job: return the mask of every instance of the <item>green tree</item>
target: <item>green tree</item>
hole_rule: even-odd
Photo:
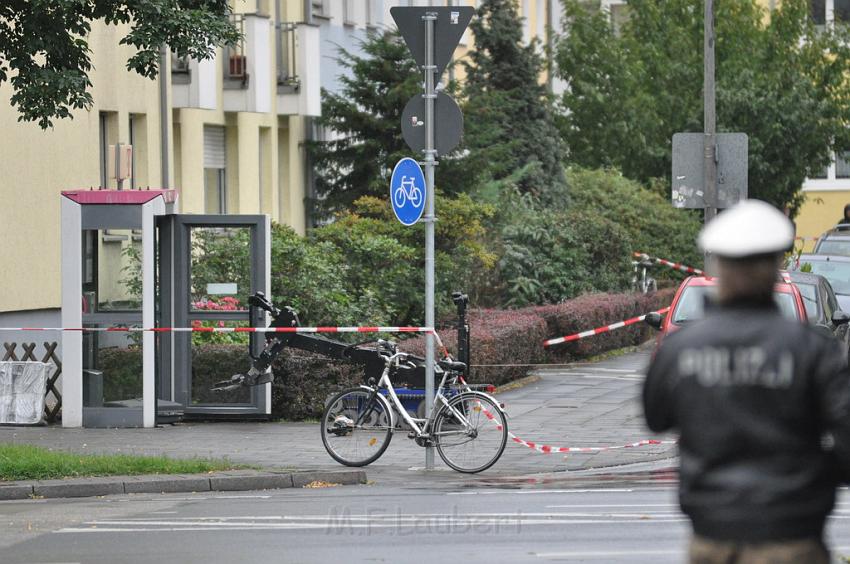
[[[364,196],[384,197],[388,194],[390,176],[394,165],[402,157],[415,156],[403,140],[401,132],[401,116],[407,102],[422,91],[422,74],[397,31],[372,32],[360,44],[362,56],[340,49],[338,61],[346,71],[340,78],[342,89],[336,93],[322,90],[322,116],[317,123],[327,131],[327,139],[309,142],[306,147],[317,174],[316,187],[317,199],[313,204],[320,217],[350,208],[357,199]],[[449,155],[440,156],[440,164],[437,168],[435,182],[446,193],[465,192],[476,177],[475,167],[464,166],[463,151],[461,147]]]
[[[119,43],[138,49],[127,62],[127,68],[149,78],[157,76],[161,45],[167,45],[178,55],[200,59],[211,57],[217,45],[236,42],[240,35],[227,18],[230,10],[227,0],[40,0],[6,0],[0,4],[0,83],[9,81],[13,90],[10,103],[18,109],[21,121],[36,121],[43,128],[51,127],[53,119],[71,117],[73,109],[88,108],[92,103],[89,73],[92,68],[88,39],[93,21],[101,20],[108,24],[130,24],[130,31]]]
[[[702,131],[702,75],[703,9],[701,0],[628,0],[628,20],[615,30],[608,15],[584,0],[564,0],[566,35],[559,39],[556,57],[559,75],[571,85],[563,97],[559,128],[570,150],[569,161],[585,167],[615,166],[628,177],[647,183],[656,178],[670,179],[672,134],[683,131]],[[749,194],[780,206],[799,206],[799,191],[806,176],[828,163],[831,150],[850,148],[847,124],[850,107],[850,35],[841,24],[832,29],[816,30],[808,16],[807,0],[785,0],[769,16],[755,0],[743,0],[716,3],[717,108],[718,131],[743,132],[749,136]]]
[[[516,183],[522,192],[553,200],[562,195],[565,184],[561,160],[564,153],[545,86],[539,81],[545,65],[537,52],[538,44],[523,45],[521,24],[515,0],[483,0],[470,26],[475,36],[475,49],[470,52],[468,60],[463,62],[466,72],[464,88],[466,141],[476,168],[486,172],[490,180],[503,180],[523,171]]]
[[[346,260],[346,285],[352,295],[369,297],[373,310],[387,312],[396,324],[419,324],[424,318],[424,223],[406,228],[396,220],[386,199],[367,196],[356,200],[349,211],[338,214],[334,222],[314,229],[310,234],[317,242],[332,243]],[[466,193],[447,198],[438,192],[436,206],[440,213],[435,236],[435,263],[437,309],[441,315],[453,311],[449,295],[455,290],[466,290],[475,301],[497,258],[491,251],[485,224],[495,212],[491,206],[475,203]]]

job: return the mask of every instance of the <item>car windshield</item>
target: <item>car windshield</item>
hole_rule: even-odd
[[[794,283],[800,291],[804,302],[809,320],[813,323],[817,323],[819,319],[818,297],[817,286],[813,284],[807,284],[796,282]]]
[[[829,281],[833,288],[835,294],[850,294],[850,262],[843,262],[822,260],[810,261],[803,258],[801,261],[803,265],[810,265],[812,273],[821,275]]]
[[[706,296],[713,296],[716,290],[715,286],[689,286],[684,289],[673,313],[672,324],[683,324],[704,318],[704,308]],[[789,293],[779,292],[774,292],[774,298],[783,316],[787,318],[797,320],[797,315],[793,295]]]
[[[817,248],[816,254],[850,256],[850,240],[836,240],[824,239]]]

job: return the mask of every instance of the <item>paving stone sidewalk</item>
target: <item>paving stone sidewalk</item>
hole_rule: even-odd
[[[645,439],[672,439],[651,434],[643,423],[639,401],[641,385],[651,349],[644,347],[640,351],[593,364],[578,364],[567,368],[538,370],[539,381],[499,395],[509,414],[508,429],[524,440],[554,446],[594,446],[621,445]],[[265,423],[187,423],[153,429],[64,429],[60,427],[0,428],[0,442],[20,442],[83,453],[115,453],[180,457],[226,457],[234,462],[255,465],[268,470],[331,471],[345,469],[330,458],[322,446],[317,423],[301,422]],[[610,467],[673,458],[676,454],[675,445],[665,444],[587,454],[541,454],[510,442],[497,465],[477,477],[494,478]],[[414,481],[420,478],[425,483],[476,480],[449,470],[435,453],[437,471],[424,473],[424,449],[418,447],[401,432],[397,432],[383,457],[365,469],[370,482]]]

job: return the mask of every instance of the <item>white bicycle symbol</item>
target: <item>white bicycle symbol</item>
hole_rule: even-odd
[[[413,177],[401,176],[401,185],[395,190],[393,197],[396,207],[404,207],[409,199],[413,207],[417,208],[421,205],[422,199],[422,192],[415,184]]]

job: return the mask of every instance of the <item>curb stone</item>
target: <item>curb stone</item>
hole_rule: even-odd
[[[315,481],[319,481],[346,485],[365,484],[367,480],[365,471],[361,470],[351,470],[347,471],[326,471],[304,472],[298,472],[291,474],[293,487],[300,488]]]
[[[120,476],[56,480],[0,482],[0,501],[29,499],[33,497],[46,498],[75,498],[122,494],[155,493],[186,493],[220,491],[241,491],[300,488],[314,481],[319,481],[344,485],[366,484],[366,472],[362,470],[340,470],[338,471],[278,472],[246,471],[182,475],[154,475]]]

